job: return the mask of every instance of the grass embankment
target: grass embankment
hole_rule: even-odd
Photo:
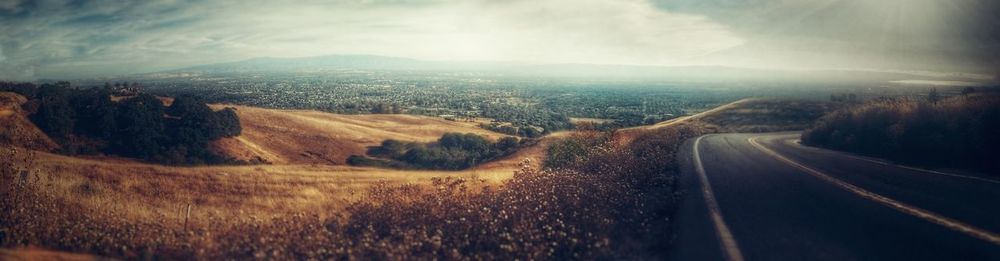
[[[804,144],[852,152],[884,158],[904,163],[933,168],[958,168],[1000,174],[1000,163],[996,160],[1000,152],[1000,135],[996,135],[1000,127],[1000,95],[994,94],[965,95],[952,97],[936,102],[906,98],[878,100],[834,112],[822,118],[801,135]]]
[[[303,173],[272,174],[287,178],[287,182],[277,182],[269,173],[250,175],[223,173],[240,167],[197,168],[201,173],[169,173],[172,169],[121,169],[114,175],[84,175],[70,183],[59,177],[60,162],[72,160],[10,148],[3,150],[0,178],[10,183],[0,189],[4,219],[0,221],[0,241],[4,247],[35,246],[51,249],[126,258],[158,257],[182,259],[259,258],[294,259],[347,257],[385,259],[414,258],[554,259],[575,258],[649,258],[661,253],[669,233],[669,218],[677,198],[673,191],[674,153],[680,142],[698,133],[671,128],[645,134],[626,146],[619,146],[618,135],[602,133],[571,134],[567,139],[587,145],[575,159],[547,170],[525,167],[498,185],[462,178],[433,178],[429,186],[410,183],[377,183],[358,195],[360,199],[339,210],[307,196],[326,197],[328,190],[302,191],[314,186],[336,188],[336,178],[320,175],[305,179]],[[194,201],[195,214],[186,219],[186,204],[170,204],[160,207],[145,202],[172,202]],[[216,180],[228,180],[237,175],[243,180],[219,187]],[[52,187],[63,188],[64,194],[53,193]],[[94,200],[69,199],[83,195]],[[184,198],[202,193],[209,196]]]

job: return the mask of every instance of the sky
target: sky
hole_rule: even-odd
[[[0,0],[0,80],[68,79],[152,72],[205,64],[236,61],[258,57],[296,57],[342,54],[367,54],[442,61],[500,61],[538,64],[565,63],[683,66],[704,65],[784,69],[855,69],[960,72],[1000,75],[1000,14],[1000,0],[430,0],[342,0],[338,1],[176,0],[116,1],[48,0]]]

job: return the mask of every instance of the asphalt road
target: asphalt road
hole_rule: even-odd
[[[674,221],[676,233],[670,259],[675,260],[1000,260],[1000,181],[988,177],[919,170],[844,153],[804,146],[797,144],[798,133],[774,133],[770,134],[729,134],[709,135],[687,141],[680,151],[681,176],[679,185],[684,196]]]

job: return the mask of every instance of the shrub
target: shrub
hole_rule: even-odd
[[[824,116],[802,134],[802,140],[804,144],[871,155],[901,162],[931,167],[942,167],[965,168],[1000,174],[1000,167],[993,157],[1000,154],[1000,137],[993,133],[1000,128],[1000,96],[991,93],[951,97],[936,102],[904,98],[875,100],[855,107],[843,109]]]

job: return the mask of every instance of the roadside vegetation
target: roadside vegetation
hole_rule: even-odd
[[[238,136],[241,132],[240,120],[232,108],[214,111],[198,98],[191,96],[177,97],[168,108],[158,97],[147,94],[140,94],[117,101],[112,100],[113,91],[110,86],[82,89],[72,88],[66,81],[53,84],[4,84],[2,89],[16,92],[29,100],[22,105],[33,123],[59,145],[58,152],[69,155],[83,155],[106,154],[128,157],[159,163],[191,165],[213,163],[234,163],[234,161],[213,153],[207,148],[210,142],[221,138]]]
[[[1000,164],[996,157],[1000,152],[1000,137],[996,133],[1000,128],[1000,94],[965,91],[960,95],[943,99],[935,89],[924,98],[888,98],[878,99],[837,111],[823,117],[802,134],[802,142],[807,145],[823,147],[879,157],[914,165],[936,168],[956,168],[1000,174]]]

